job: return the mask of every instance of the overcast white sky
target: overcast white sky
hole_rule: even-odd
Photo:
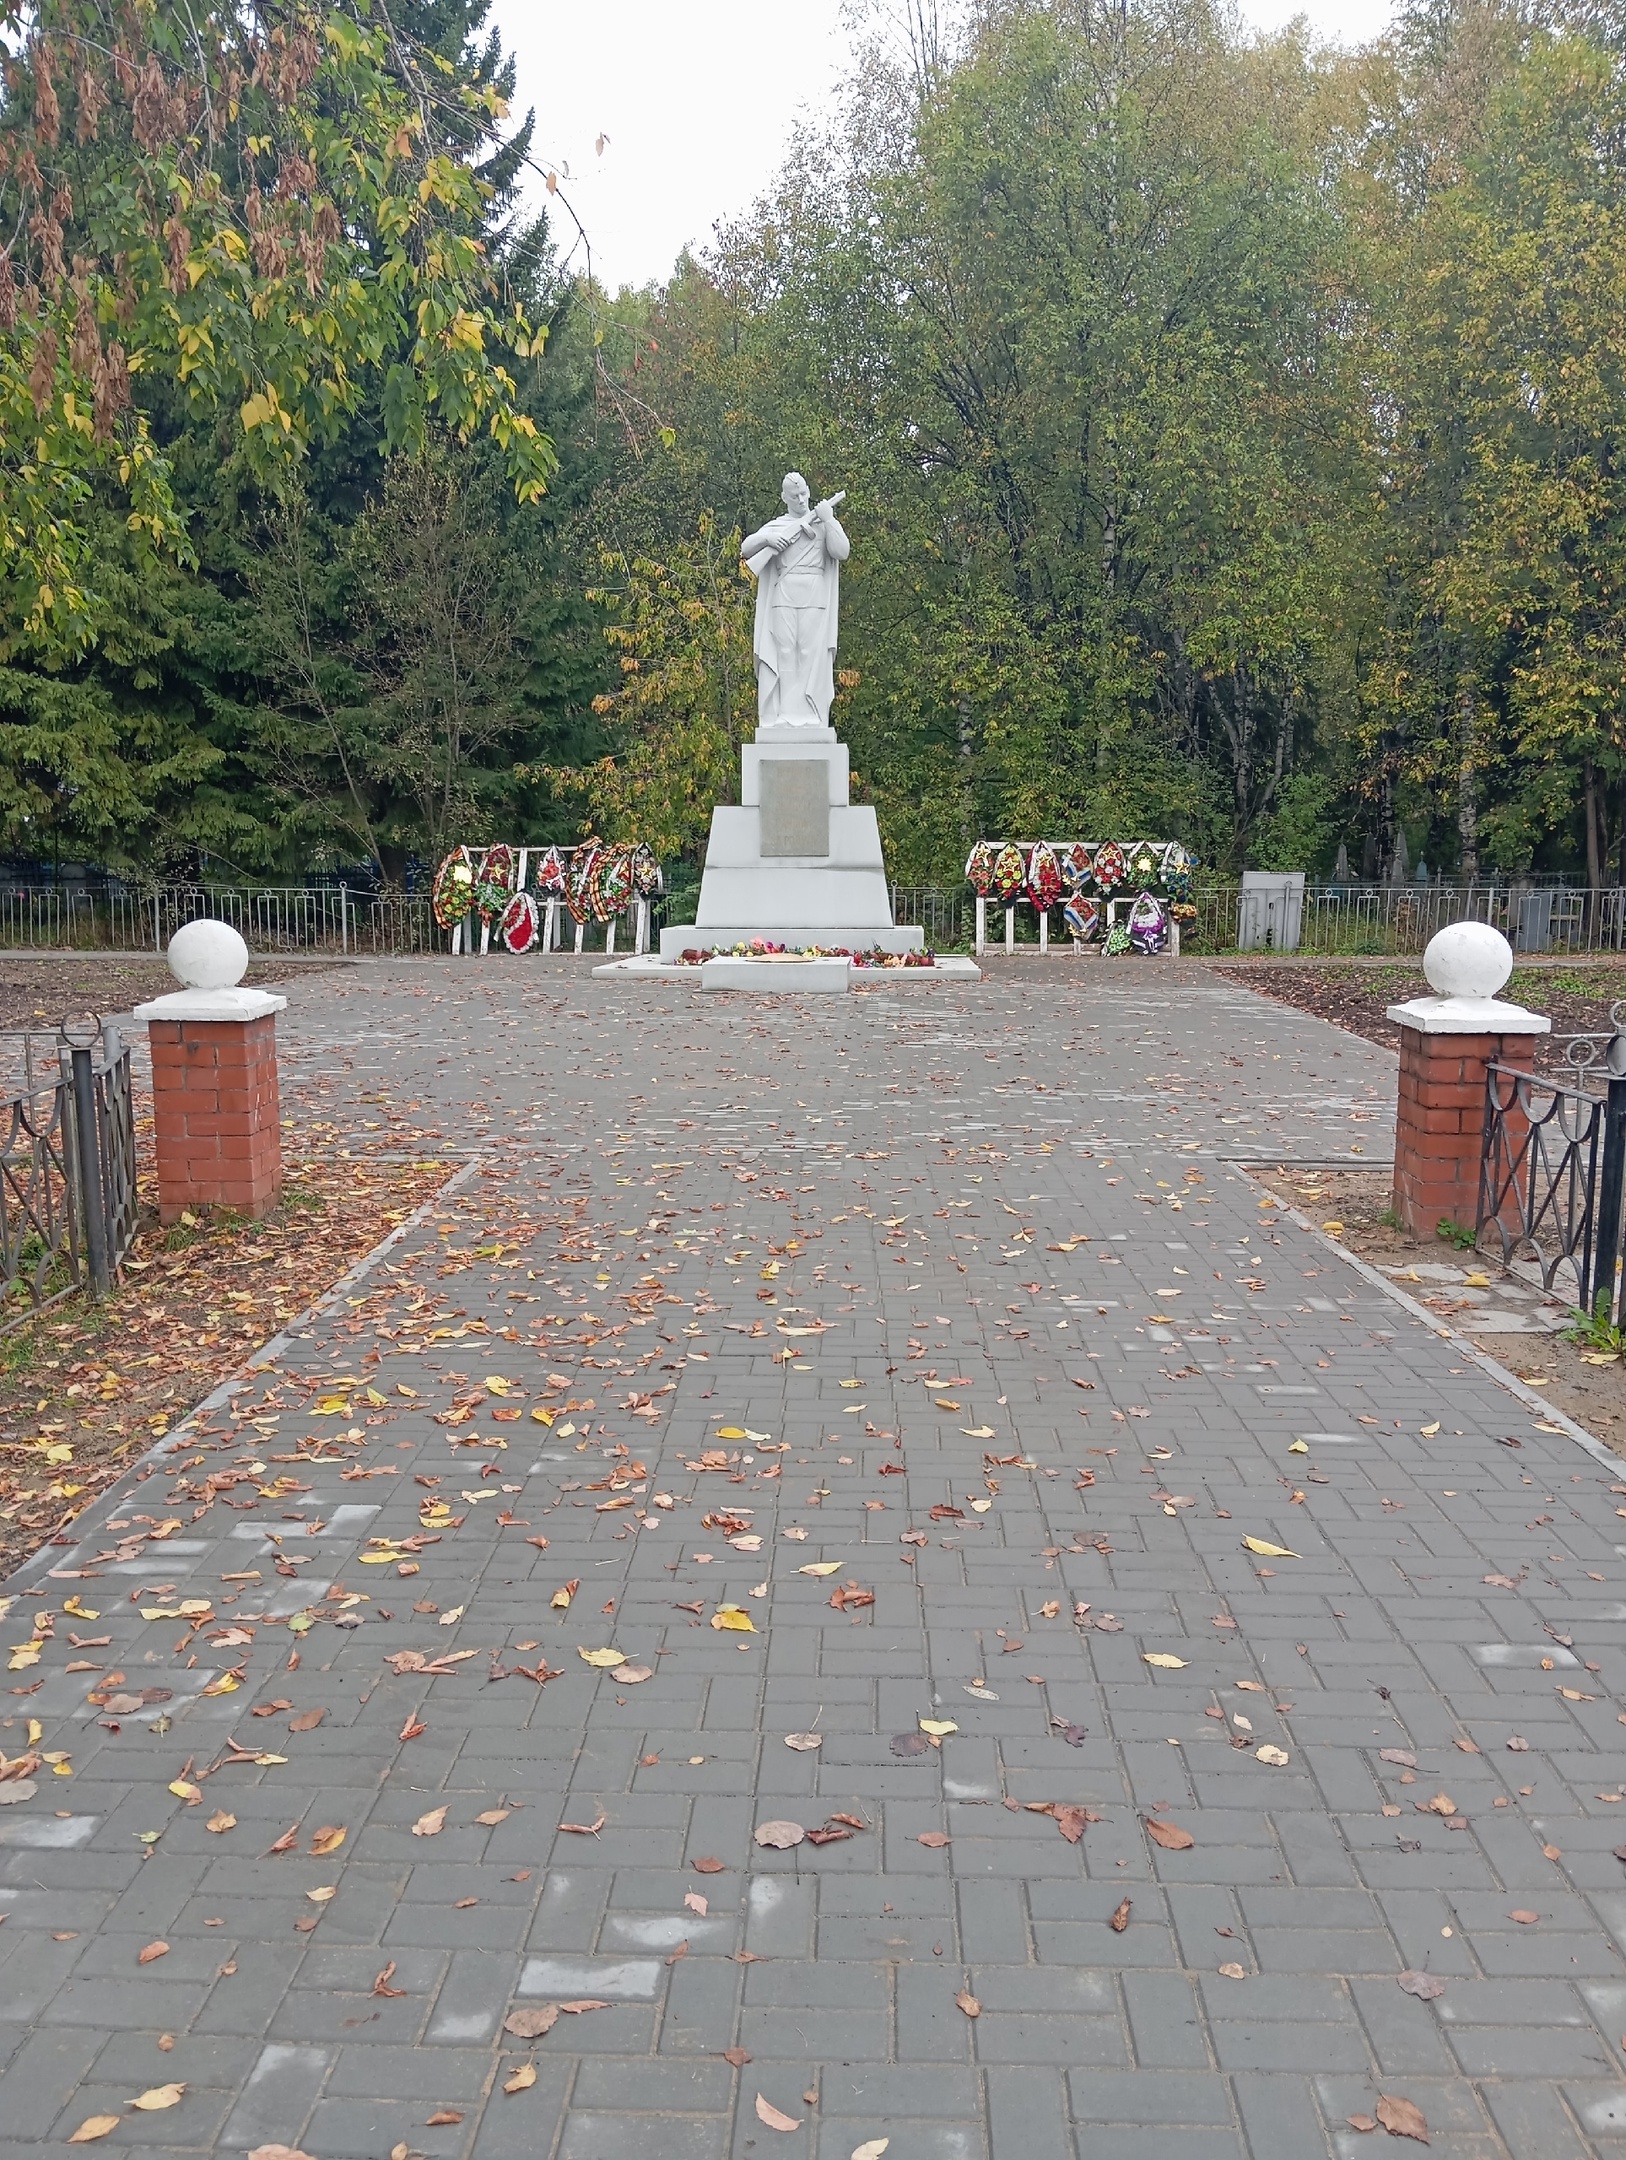
[[[715,222],[744,209],[772,178],[794,133],[799,109],[819,110],[843,72],[849,51],[839,0],[613,0],[613,4],[540,8],[526,0],[496,0],[494,18],[519,60],[517,110],[537,109],[537,159],[569,170],[568,191],[592,241],[595,270],[611,288],[664,278],[684,242],[705,242]],[[1327,39],[1353,44],[1381,32],[1391,11],[1385,0],[1242,0],[1247,20],[1270,28],[1302,12]],[[602,156],[594,148],[600,134],[608,138]]]

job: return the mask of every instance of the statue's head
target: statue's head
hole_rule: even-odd
[[[810,490],[804,477],[799,472],[793,471],[786,475],[782,484],[782,499],[791,514],[798,517],[806,516],[811,500]]]

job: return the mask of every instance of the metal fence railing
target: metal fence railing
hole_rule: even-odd
[[[428,894],[382,895],[341,884],[302,886],[177,884],[145,889],[113,882],[0,887],[0,948],[163,952],[177,927],[204,914],[231,922],[256,952],[408,955],[448,951],[449,937],[434,924]],[[1501,883],[1413,886],[1306,886],[1296,951],[1307,955],[1404,956],[1420,954],[1435,931],[1454,921],[1477,918],[1501,929],[1521,953],[1626,953],[1626,888]],[[894,922],[921,925],[929,945],[944,951],[963,947],[970,935],[973,906],[971,889],[893,885],[891,891]],[[1215,884],[1195,892],[1196,918],[1182,924],[1182,950],[1211,955],[1239,950],[1240,887]],[[692,919],[698,889],[680,865],[668,879],[669,892],[653,901],[651,929]],[[1038,943],[1038,916],[1025,899],[1015,905],[1014,937],[1019,945]],[[1069,951],[1070,941],[1053,918],[1050,950]],[[603,943],[602,925],[588,942]]]
[[[55,1069],[36,1074],[35,1038],[23,1037],[22,1052],[28,1075],[23,1088],[0,1103],[0,1336],[80,1289],[103,1294],[134,1241],[137,1219],[136,1156],[129,1048],[121,1045],[115,1030],[92,1021],[81,1033],[68,1028],[52,1042]]]

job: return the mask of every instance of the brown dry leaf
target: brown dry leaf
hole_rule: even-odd
[[[787,1820],[769,1820],[758,1825],[754,1833],[755,1840],[759,1845],[781,1850],[793,1848],[803,1842],[806,1835],[803,1825]]]
[[[1191,1833],[1173,1824],[1151,1817],[1145,1817],[1144,1822],[1148,1834],[1156,1844],[1165,1849],[1178,1851],[1194,1848],[1195,1840]]]
[[[742,2067],[754,2059],[743,2047],[734,2046],[722,2051],[722,2058],[736,2068]]]
[[[685,1894],[684,1901],[685,1907],[701,1917],[707,1917],[709,1909],[709,1900],[701,1894],[690,1891]]]
[[[1380,2097],[1375,2110],[1377,2119],[1391,2136],[1410,2138],[1425,2144],[1430,2142],[1426,2119],[1414,2103],[1404,2097],[1384,2095]]]
[[[1442,1790],[1423,1805],[1422,1811],[1433,1812],[1442,1817],[1453,1816],[1459,1812],[1457,1802]]]
[[[1510,1912],[1508,1916],[1515,1923],[1524,1926],[1532,1926],[1539,1923],[1540,1915],[1534,1911],[1526,1909],[1515,1909]]]
[[[803,1752],[815,1750],[822,1745],[822,1735],[809,1732],[798,1732],[785,1735],[785,1745],[796,1751]]]
[[[442,2109],[434,2112],[426,2119],[426,2126],[443,2126],[460,2124],[464,2118],[460,2111]]]
[[[222,1809],[215,1812],[206,1822],[205,1829],[211,1833],[222,1834],[237,1826],[237,1817]]]
[[[512,2074],[504,2081],[503,2088],[505,2094],[513,2095],[533,2087],[537,2081],[537,2072],[533,2063],[526,2062],[518,2066]]]
[[[1543,1856],[1552,1861],[1558,1861],[1562,1856],[1562,1849],[1553,1844],[1549,1843],[1542,1846]]]
[[[447,1805],[443,1805],[420,1816],[412,1826],[412,1835],[422,1837],[437,1835],[443,1830],[449,1809]]]
[[[939,1831],[929,1831],[918,1836],[917,1840],[922,1846],[933,1849],[939,1849],[947,1846],[950,1842],[949,1835]]]
[[[184,2080],[150,2088],[132,2100],[129,2104],[139,2110],[150,2112],[166,2110],[178,2104],[187,2088]]]
[[[1397,1976],[1397,1983],[1401,1989],[1422,2001],[1432,2001],[1445,1993],[1447,1987],[1444,1981],[1432,1974],[1417,1970],[1407,1970]]]
[[[65,2142],[72,2144],[82,2144],[95,2141],[105,2136],[112,2130],[117,2128],[121,2118],[115,2115],[94,2115],[87,2118]]]
[[[1379,2126],[1375,2117],[1363,2114],[1346,2116],[1347,2124],[1359,2132],[1368,2133],[1376,2130]]]
[[[693,1869],[701,1873],[712,1874],[723,1872],[726,1864],[720,1859],[708,1856],[694,1858],[690,1863]]]
[[[159,1939],[145,1946],[138,1954],[138,1965],[146,1966],[169,1953],[169,1944]]]
[[[799,2122],[785,2114],[771,2103],[759,2092],[756,2097],[755,2110],[758,2119],[768,2127],[784,2132],[794,2132],[800,2128]]]
[[[506,1808],[499,1808],[486,1811],[477,1815],[475,1819],[476,1824],[483,1826],[495,1826],[506,1820],[513,1810]]]
[[[607,1817],[602,1811],[591,1824],[573,1823],[560,1823],[557,1828],[562,1832],[596,1836],[606,1823]]]
[[[1058,1804],[1051,1811],[1057,1823],[1060,1833],[1069,1843],[1076,1844],[1080,1841],[1089,1818],[1088,1811],[1081,1806]]]
[[[315,1729],[320,1726],[328,1713],[324,1707],[298,1713],[289,1720],[289,1731],[297,1733],[304,1733]]]
[[[505,2019],[503,2029],[516,2038],[531,2039],[543,2036],[553,2029],[559,2015],[558,2006],[550,2004],[533,2009],[521,2009],[513,2012]]]
[[[1239,1981],[1247,1976],[1241,1963],[1228,1962],[1221,1965],[1218,1970],[1222,1976]]]
[[[1110,1916],[1109,1925],[1114,1932],[1121,1933],[1125,1932],[1129,1924],[1132,1907],[1132,1900],[1126,1896]]]
[[[383,1998],[400,1998],[408,1992],[391,1984],[396,1968],[396,1961],[392,1959],[376,1976],[371,1990],[375,1996]]]
[[[967,1990],[962,1989],[954,1997],[956,2004],[969,2019],[975,2019],[981,2016],[981,2002]]]
[[[314,1832],[309,1850],[311,1856],[326,1856],[336,1851],[345,1842],[347,1831],[345,1826],[321,1826]]]
[[[609,2001],[601,1999],[581,1999],[562,2003],[558,2006],[563,2014],[577,2015],[610,2007]]]
[[[280,2143],[272,2143],[253,2148],[247,2156],[247,2160],[313,2160],[313,2156],[300,2149]],[[392,2154],[392,2160],[409,2160],[408,2148],[403,2145],[396,2148]]]

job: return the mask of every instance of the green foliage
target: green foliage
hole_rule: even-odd
[[[1600,1289],[1596,1294],[1591,1312],[1576,1307],[1572,1315],[1575,1325],[1567,1331],[1565,1339],[1597,1354],[1600,1359],[1611,1357],[1618,1359],[1626,1355],[1626,1330],[1611,1317],[1611,1296],[1608,1289]]]
[[[1449,1218],[1441,1218],[1436,1226],[1436,1236],[1460,1251],[1471,1250],[1476,1242],[1477,1232],[1473,1227],[1460,1224]]]

